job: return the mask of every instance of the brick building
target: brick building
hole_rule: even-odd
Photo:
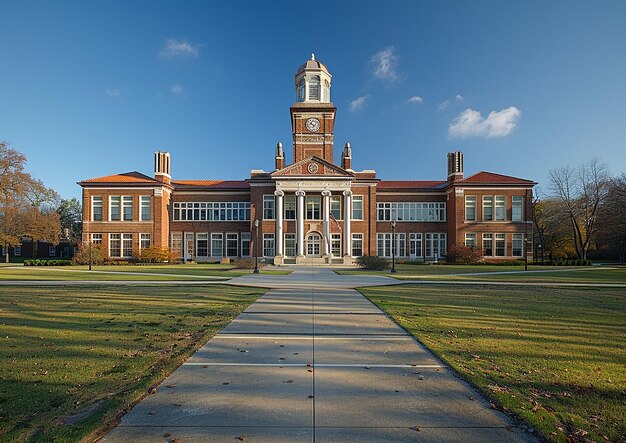
[[[129,258],[150,245],[168,246],[186,260],[203,261],[252,256],[258,240],[258,255],[276,263],[349,263],[359,255],[392,256],[392,224],[395,220],[395,252],[397,257],[421,260],[443,259],[449,246],[463,244],[480,248],[487,260],[523,258],[532,230],[532,181],[483,171],[464,178],[462,152],[448,153],[447,179],[438,181],[404,181],[379,179],[374,170],[352,170],[352,151],[349,143],[342,149],[340,163],[333,162],[335,107],[330,99],[331,75],[325,66],[312,56],[295,74],[296,101],[290,109],[293,140],[293,164],[286,165],[282,144],[275,146],[275,171],[252,170],[249,178],[238,181],[208,180],[174,180],[171,176],[170,153],[155,152],[153,177],[135,171],[81,181],[83,192],[83,240],[102,244],[113,258]]]

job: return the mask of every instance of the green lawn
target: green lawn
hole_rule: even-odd
[[[482,287],[422,285],[407,285],[390,287],[366,288],[361,291],[464,377],[476,385],[503,410],[513,412],[525,420],[549,441],[626,441],[626,289],[609,288]]]
[[[155,280],[200,280],[204,278],[208,280],[213,280],[217,277],[230,278],[248,274],[252,272],[251,270],[235,269],[232,265],[212,264],[180,264],[178,265],[143,265],[139,266],[127,265],[105,266],[92,266],[93,272],[86,272],[89,266],[31,267],[32,266],[0,267],[0,280],[95,280],[100,281],[123,280],[144,280],[148,281]],[[266,270],[261,267],[261,274],[287,274],[291,271],[277,270]]]
[[[99,287],[0,287],[0,426],[0,441],[79,441],[87,436],[91,439],[112,425],[119,414],[146,394],[148,388],[166,377],[196,349],[222,328],[266,290],[232,287],[224,285],[181,287],[155,286],[105,288]]]

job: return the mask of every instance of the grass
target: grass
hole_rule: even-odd
[[[81,280],[96,281],[129,280],[162,281],[188,279],[198,280],[204,278],[210,280],[216,277],[223,277],[230,278],[248,274],[252,272],[251,270],[235,269],[233,265],[213,264],[182,264],[178,265],[143,265],[139,266],[127,265],[105,266],[92,266],[93,272],[86,272],[89,266],[31,267],[18,266],[14,267],[4,267],[0,269],[0,280]],[[261,268],[261,274],[287,275],[290,271],[278,270],[268,270]]]
[[[626,297],[626,290],[619,288],[482,287],[422,285],[407,285],[390,287],[364,288],[362,292],[459,373],[478,387],[504,411],[511,412],[525,420],[547,441],[626,441]]]
[[[94,438],[112,425],[120,413],[142,398],[149,388],[165,378],[196,349],[222,328],[266,290],[212,285],[180,288],[173,286],[51,288],[47,287],[0,287],[0,441],[77,441]]]

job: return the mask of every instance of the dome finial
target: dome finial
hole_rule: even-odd
[[[313,60],[315,60],[315,56],[313,52],[311,55],[311,60],[315,61]]]

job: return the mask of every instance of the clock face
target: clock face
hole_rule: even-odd
[[[311,132],[317,132],[320,128],[320,123],[318,119],[314,118],[309,118],[306,122],[306,128]]]

